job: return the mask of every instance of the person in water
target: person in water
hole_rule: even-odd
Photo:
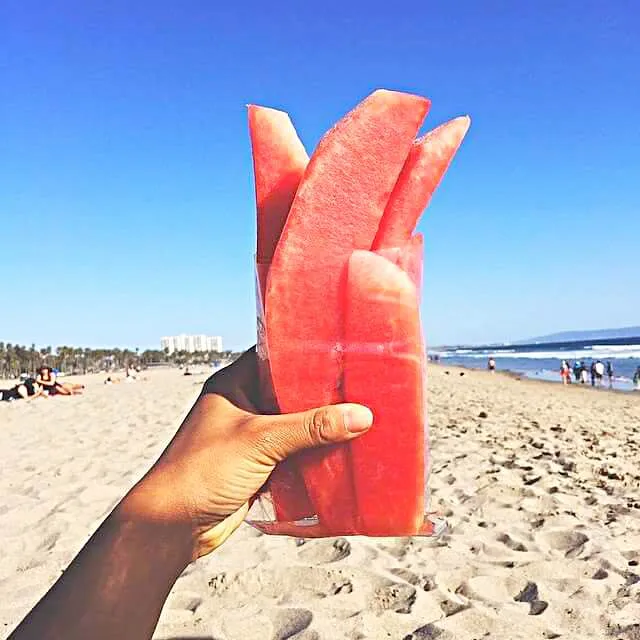
[[[56,373],[48,366],[41,366],[37,373],[36,381],[41,385],[43,389],[49,396],[58,395],[70,395],[82,393],[84,389],[84,385],[68,383],[62,383],[58,381]]]
[[[45,395],[43,388],[38,384],[34,378],[26,378],[10,389],[0,390],[0,401],[13,401],[21,399],[29,400]]]
[[[635,386],[635,390],[640,391],[640,366],[638,366],[633,376],[633,382]]]
[[[609,388],[612,389],[613,387],[613,378],[614,374],[612,365],[611,361],[607,361],[606,369],[606,373],[608,378]]]
[[[277,464],[289,456],[310,448],[350,441],[368,431],[374,422],[372,412],[362,405],[346,403],[318,408],[294,414],[260,415],[254,408],[260,404],[258,365],[254,347],[231,365],[215,373],[205,384],[199,397],[174,437],[155,464],[114,509],[49,591],[12,633],[7,640],[41,640],[47,638],[63,638],[67,640],[138,640],[151,638],[164,603],[174,583],[190,563],[220,547],[245,519],[251,502]],[[321,532],[312,525],[305,530],[308,537],[316,536]]]

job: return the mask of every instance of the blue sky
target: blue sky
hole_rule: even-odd
[[[157,347],[160,336],[188,331],[221,334],[231,349],[251,345],[255,329],[251,257],[255,231],[251,162],[244,105],[250,102],[287,109],[310,152],[328,127],[374,88],[383,87],[417,92],[433,99],[428,127],[465,112],[474,120],[466,141],[418,228],[426,235],[424,319],[429,342],[477,342],[515,339],[558,330],[640,324],[640,124],[640,37],[640,12],[632,0],[607,3],[598,1],[480,2],[246,2],[234,5],[206,0],[151,1],[7,0],[0,7],[0,53],[9,64],[0,68],[0,275],[0,340],[42,345]]]

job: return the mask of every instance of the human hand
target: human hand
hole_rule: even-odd
[[[186,524],[192,538],[193,550],[192,559],[206,554],[221,545],[245,518],[251,500],[266,481],[276,464],[292,454],[307,448],[351,440],[368,430],[374,420],[371,411],[362,405],[350,404],[334,405],[294,414],[274,415],[259,415],[254,408],[260,404],[256,351],[252,348],[231,365],[213,375],[205,384],[202,393],[174,437],[157,462],[123,502],[122,508],[129,513],[149,519]]]

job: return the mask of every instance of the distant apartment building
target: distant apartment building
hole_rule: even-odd
[[[161,338],[161,348],[164,352],[165,348],[171,354],[176,351],[185,351],[189,353],[215,351],[220,353],[223,349],[221,336],[191,335],[187,335],[183,334],[181,335]]]

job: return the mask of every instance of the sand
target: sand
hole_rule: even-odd
[[[154,638],[167,640],[336,639],[477,640],[487,638],[640,638],[640,395],[605,392],[511,378],[503,375],[431,365],[429,399],[432,436],[432,507],[446,513],[451,530],[439,540],[343,538],[309,541],[265,536],[245,525],[215,554],[190,566],[178,580],[166,604]],[[117,501],[157,457],[193,401],[204,376],[182,377],[177,370],[149,372],[147,382],[104,387],[101,377],[87,377],[87,395],[0,406],[0,637],[4,638],[48,588]]]

